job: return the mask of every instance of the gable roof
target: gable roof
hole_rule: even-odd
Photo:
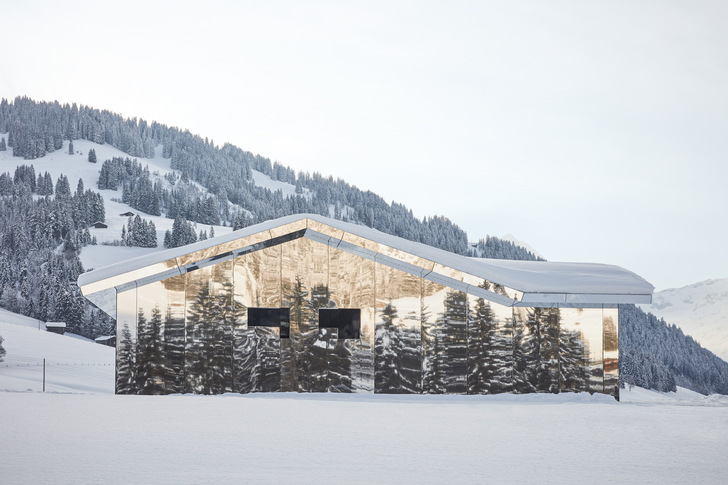
[[[278,244],[299,237],[304,237],[381,263],[504,305],[523,306],[592,306],[623,303],[650,303],[654,287],[636,274],[617,266],[603,264],[500,260],[465,257],[420,243],[410,241],[366,227],[312,214],[297,214],[263,222],[231,233],[185,246],[152,253],[79,275],[78,284],[86,297],[109,314],[115,316],[116,292],[168,278],[274,244]],[[473,281],[486,280],[498,287],[497,291],[486,290]]]

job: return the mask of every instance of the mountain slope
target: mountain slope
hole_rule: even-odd
[[[161,156],[169,161],[169,167],[178,171],[182,179],[196,182],[209,191],[214,203],[220,205],[223,217],[232,223],[231,215],[223,210],[229,202],[243,209],[252,216],[252,223],[295,213],[310,212],[369,226],[387,233],[461,254],[470,255],[466,232],[445,217],[437,216],[418,219],[402,204],[385,202],[380,196],[318,173],[296,172],[290,168],[228,144],[218,148],[213,142],[177,128],[137,119],[125,119],[117,114],[84,106],[34,101],[26,97],[18,97],[12,102],[0,100],[0,133],[7,133],[7,144],[15,154],[29,160],[34,160],[66,148],[66,140],[88,140],[100,145],[110,145],[135,158],[154,158],[159,155],[154,148],[162,145]],[[516,251],[509,251],[509,256],[518,259],[533,259],[533,255],[516,246]],[[168,205],[161,212],[168,213],[174,208]],[[255,170],[268,177],[268,181],[256,174]],[[101,154],[98,158],[101,162],[105,157]]]
[[[668,322],[675,324],[701,344],[712,351],[724,360],[728,361],[728,279],[714,279],[700,282],[680,288],[664,290],[654,293],[652,305],[641,305],[642,309],[652,313]]]

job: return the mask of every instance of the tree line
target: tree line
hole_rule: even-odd
[[[0,100],[0,133],[8,133],[8,146],[13,147],[14,156],[32,159],[62,148],[64,140],[84,139],[116,147],[133,157],[152,157],[156,146],[162,144],[162,156],[170,158],[171,166],[181,173],[181,179],[197,182],[213,196],[201,201],[200,211],[194,204],[195,214],[186,213],[188,205],[168,203],[167,217],[174,218],[178,215],[203,224],[216,224],[211,217],[231,223],[237,214],[227,214],[229,202],[244,210],[253,223],[297,213],[309,212],[365,225],[387,233],[465,255],[473,254],[464,231],[444,216],[435,216],[418,219],[403,205],[395,202],[389,203],[370,191],[364,191],[341,180],[315,173],[298,172],[262,156],[256,155],[229,144],[219,147],[212,141],[178,128],[134,118],[125,118],[111,112],[73,104],[38,102],[26,97],[17,97],[14,101]],[[255,185],[251,170],[261,172],[276,180],[296,185],[296,194],[290,196]],[[515,249],[508,256],[519,259],[534,259],[527,251]],[[146,210],[141,208],[146,203],[138,200],[138,209],[151,214],[157,214],[152,198]],[[217,209],[216,217],[206,212],[214,202]],[[129,197],[133,202],[135,186],[129,186]],[[145,186],[140,191],[147,194],[150,190],[144,181]],[[158,199],[160,211],[165,202]]]
[[[81,294],[75,282],[83,270],[78,254],[81,247],[95,243],[88,230],[89,224],[105,219],[103,200],[98,194],[85,188],[80,179],[75,192],[71,192],[69,180],[64,174],[59,177],[54,187],[47,184],[48,174],[35,176],[33,166],[20,166],[13,177],[8,172],[0,175],[0,306],[8,310],[45,321],[65,321],[69,332],[89,337],[114,334],[113,320],[91,305]]]

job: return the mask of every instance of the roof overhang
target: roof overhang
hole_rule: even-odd
[[[480,259],[470,258],[379,232],[373,229],[311,214],[301,214],[268,221],[221,236],[182,247],[156,252],[79,275],[78,283],[84,296],[111,316],[116,315],[116,293],[139,287],[299,238],[306,238],[505,306],[551,307],[555,306],[592,307],[625,303],[650,303],[654,287],[635,274],[616,266],[585,263],[560,263]]]

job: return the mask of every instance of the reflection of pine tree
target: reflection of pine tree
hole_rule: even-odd
[[[397,316],[396,308],[389,302],[381,311],[381,323],[377,323],[375,330],[375,392],[391,393],[397,391],[400,387],[400,380],[399,371],[396,365],[396,345],[393,341],[395,337],[395,329],[394,320]]]
[[[232,390],[234,377],[233,372],[233,362],[234,358],[233,341],[234,329],[245,309],[235,301],[233,283],[224,281],[220,292],[216,295],[212,293],[210,284],[204,284],[193,301],[188,314],[187,325],[187,339],[185,347],[186,371],[187,369],[186,391],[207,394],[216,394]]]
[[[438,326],[428,321],[430,314],[427,306],[421,303],[420,320],[421,327],[422,365],[422,392],[438,394],[445,392],[443,377],[439,364],[440,347],[439,342],[441,340]]]
[[[496,332],[494,346],[494,354],[493,363],[495,368],[493,376],[490,382],[490,393],[501,393],[513,391],[514,361],[514,316],[506,319],[501,327]]]
[[[619,360],[618,333],[617,324],[611,316],[603,318],[603,348],[604,352],[603,361],[603,367],[605,372],[604,377],[604,390],[608,392],[611,391],[618,400],[619,384]]]
[[[466,380],[467,370],[467,327],[468,313],[467,296],[464,292],[456,291],[449,291],[444,301],[444,311],[440,316],[438,320],[442,328],[442,352],[436,357],[441,359],[439,366],[445,371],[445,385],[447,393],[459,393],[463,394],[467,392],[467,384]]]
[[[396,328],[399,361],[397,365],[400,370],[402,392],[411,393],[421,393],[422,374],[421,351],[421,330],[416,328],[406,327],[401,325]]]
[[[116,373],[116,384],[115,389],[117,394],[132,394],[136,393],[135,377],[134,373],[135,367],[135,353],[134,345],[128,325],[125,323],[122,328],[117,350]]]
[[[327,308],[330,306],[331,298],[331,293],[327,285],[319,284],[312,287],[311,292],[311,301],[312,307],[316,309],[323,308]]]
[[[283,380],[284,389],[290,389],[300,392],[310,392],[312,379],[310,374],[312,366],[310,355],[310,349],[313,344],[317,331],[316,313],[309,297],[308,291],[301,278],[297,276],[293,287],[286,297],[290,306],[290,341],[292,362],[282,362],[285,372]]]
[[[560,390],[576,392],[582,391],[586,389],[587,366],[587,356],[585,343],[580,332],[567,330],[562,328],[559,334],[559,350]]]
[[[420,355],[421,334],[418,330],[395,324],[394,319],[398,317],[396,308],[390,302],[380,311],[381,323],[377,324],[375,331],[375,392],[392,393],[416,393],[421,391],[421,370],[422,366]]]
[[[164,323],[164,349],[167,368],[165,379],[165,385],[167,393],[180,393],[184,391],[184,370],[185,363],[184,350],[185,346],[184,323],[184,318],[176,318],[172,316],[172,309],[168,306]]]
[[[513,392],[518,393],[528,393],[535,392],[535,386],[531,383],[532,367],[532,344],[528,341],[528,337],[525,333],[526,327],[518,313],[513,322],[513,374],[512,378]]]
[[[353,388],[351,370],[353,357],[352,344],[347,345],[347,342],[358,342],[357,340],[351,339],[330,339],[328,347],[329,370],[328,373],[328,386],[327,390],[330,392],[352,392]]]
[[[281,374],[281,369],[280,358],[281,354],[279,334],[275,328],[267,327],[256,327],[255,330],[257,345],[257,363],[255,380],[256,384],[255,390],[263,392],[276,392],[280,390]]]
[[[604,352],[610,352],[619,350],[619,342],[617,325],[611,316],[603,319],[603,346]]]
[[[560,314],[558,308],[535,308],[527,310],[527,319],[524,326],[520,326],[516,329],[517,335],[514,351],[514,361],[516,365],[516,392],[559,392],[559,342]]]
[[[211,329],[207,319],[217,312],[217,303],[210,293],[209,284],[203,284],[201,289],[192,302],[187,317],[185,350],[186,372],[185,392],[207,394],[212,394],[212,389],[209,371],[210,365],[209,358],[212,354],[212,348]]]
[[[151,310],[151,319],[147,321],[141,308],[139,309],[137,327],[138,335],[137,356],[136,360],[137,368],[138,394],[160,394],[164,393],[165,362],[163,348],[161,311],[157,305]]]
[[[344,343],[351,351],[351,373],[352,389],[356,391],[370,392],[374,392],[374,357],[372,349],[368,339],[363,339],[359,340],[345,340]]]
[[[496,368],[496,335],[495,315],[489,303],[481,298],[477,298],[475,308],[475,312],[468,321],[468,394],[475,394],[491,393],[491,383],[494,377]]]
[[[541,310],[538,317],[539,329],[539,356],[540,358],[537,365],[537,382],[539,391],[544,392],[559,393],[559,345],[560,313],[558,308],[549,308],[547,309],[535,309]]]
[[[214,308],[218,311],[211,317],[211,324],[212,352],[210,366],[212,385],[213,393],[227,392],[232,390],[233,382],[233,334],[234,330],[245,311],[244,307],[236,302],[234,296],[234,286],[231,281],[227,280],[222,283],[222,289],[216,298],[217,304]]]
[[[253,392],[258,387],[256,377],[257,357],[256,338],[254,329],[246,329],[241,326],[236,326],[233,334],[234,344],[234,375],[233,392],[246,393]]]
[[[320,328],[313,335],[308,351],[308,364],[304,372],[309,382],[309,391],[314,392],[326,392],[328,385],[328,380],[330,372],[330,360],[337,360],[331,355],[338,339],[338,330]],[[310,302],[314,321],[317,326],[319,309],[328,307],[331,300],[331,293],[327,285],[319,284],[312,287]],[[338,367],[333,374],[341,374],[346,372],[346,362],[336,362]]]

